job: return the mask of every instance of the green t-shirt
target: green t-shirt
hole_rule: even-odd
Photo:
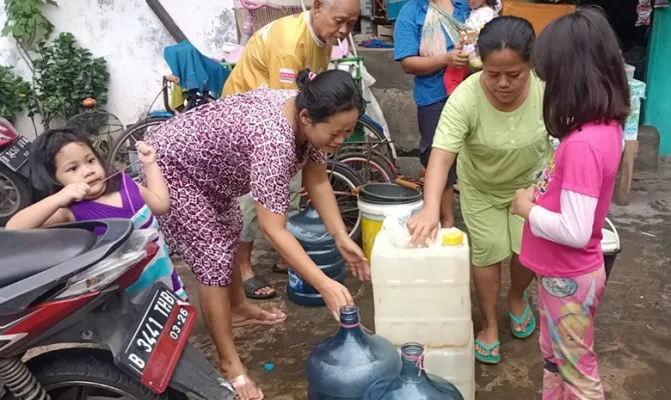
[[[471,76],[461,84],[457,88],[449,98],[442,112],[434,138],[433,147],[459,154],[457,168],[459,181],[471,186],[482,194],[491,205],[502,207],[509,205],[517,189],[528,187],[536,181],[553,152],[544,123],[542,114],[543,90],[543,83],[532,73],[529,93],[525,102],[517,110],[510,112],[498,111],[488,100],[480,82],[481,72]]]

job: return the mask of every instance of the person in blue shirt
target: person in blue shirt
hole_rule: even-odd
[[[443,81],[443,77],[446,67],[460,68],[466,66],[470,57],[460,50],[454,50],[454,44],[459,42],[459,32],[467,30],[464,24],[470,13],[470,9],[467,0],[411,0],[403,6],[396,20],[394,31],[395,48],[394,59],[400,62],[404,72],[415,76],[414,83],[414,99],[416,103],[420,136],[420,160],[423,166],[427,167],[434,135],[440,115],[448,97]],[[443,227],[452,227],[454,223],[453,201],[455,180],[457,179],[455,162],[448,175],[448,182],[441,203],[441,220]]]

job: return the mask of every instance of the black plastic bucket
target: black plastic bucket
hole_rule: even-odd
[[[610,229],[603,229],[602,249],[603,253],[605,272],[608,280],[618,254],[621,252],[621,247],[619,235],[613,223],[608,219],[605,220]]]
[[[422,200],[423,194],[415,190],[392,183],[369,183],[360,187],[359,194],[359,199],[367,203],[376,204],[410,204]]]

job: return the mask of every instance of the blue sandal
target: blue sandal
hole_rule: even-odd
[[[483,354],[476,349],[474,351],[476,360],[484,364],[493,365],[498,364],[501,360],[501,355],[491,355],[492,351],[500,347],[501,343],[497,341],[490,346],[485,345],[481,341],[477,339],[473,342],[483,350],[487,352],[487,354]]]
[[[514,336],[519,339],[525,339],[531,336],[536,328],[536,320],[531,308],[528,298],[526,293],[522,296],[526,303],[526,307],[521,317],[517,318],[510,310],[509,313],[509,317],[512,323],[510,328],[513,335]],[[525,330],[519,332],[515,330],[515,325],[523,325],[525,321],[530,314],[529,322]]]

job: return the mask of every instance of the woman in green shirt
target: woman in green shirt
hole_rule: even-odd
[[[424,208],[410,220],[408,225],[415,244],[425,244],[427,239],[435,240],[439,219],[440,200],[449,170],[458,155],[459,184],[462,214],[469,232],[474,279],[483,319],[483,328],[475,339],[475,358],[483,363],[497,364],[500,360],[497,315],[497,302],[499,297],[502,261],[511,256],[511,286],[508,293],[508,306],[513,336],[521,339],[529,337],[534,331],[536,322],[525,293],[533,277],[532,273],[521,265],[518,258],[524,221],[510,213],[511,204],[517,189],[530,187],[541,173],[552,152],[542,115],[543,88],[541,81],[532,73],[529,62],[531,50],[535,36],[532,26],[527,20],[515,17],[499,17],[487,24],[481,32],[478,41],[479,52],[484,64],[482,72],[474,74],[461,84],[450,97],[443,111],[436,132],[425,180]]]

